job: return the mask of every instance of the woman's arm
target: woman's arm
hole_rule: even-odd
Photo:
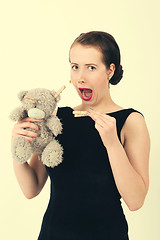
[[[46,181],[48,176],[45,167],[41,161],[39,161],[38,157],[38,153],[34,154],[33,154],[31,159],[29,163],[20,164],[13,160],[13,163],[15,174],[17,178],[19,184],[26,198],[30,199],[33,198],[39,194],[45,184]],[[13,139],[16,136],[21,136],[25,137],[28,141],[32,142],[33,140],[33,136],[34,138],[37,136],[35,132],[25,130],[25,128],[30,128],[34,129],[38,131],[38,127],[36,124],[32,123],[33,119],[27,118],[23,120],[16,123],[13,129],[12,136]]]
[[[31,199],[37,196],[41,191],[43,187],[44,186],[48,176],[46,171],[45,167],[42,162],[38,160],[38,155],[40,154],[33,154],[29,164],[28,163],[20,164],[15,161],[13,161],[13,164],[16,177],[19,184],[23,193],[27,199]]]
[[[98,131],[107,150],[111,167],[116,184],[120,194],[130,210],[133,211],[137,210],[143,205],[145,197],[147,193],[149,184],[149,158],[150,144],[150,140],[147,128],[144,119],[140,114],[136,113],[132,113],[128,118],[123,128],[124,136],[124,148],[121,144],[118,138],[116,131],[116,120],[112,117],[97,113],[98,112],[93,111],[90,115],[95,121],[95,126]]]

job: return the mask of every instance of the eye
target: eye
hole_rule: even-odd
[[[87,68],[91,71],[95,70],[96,68],[94,66],[90,66]]]
[[[78,66],[77,65],[73,65],[72,68],[73,70],[77,70],[78,68]]]

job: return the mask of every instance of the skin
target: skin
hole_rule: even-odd
[[[122,197],[131,211],[134,211],[142,207],[148,190],[149,182],[149,161],[150,141],[148,131],[143,117],[137,113],[132,113],[127,119],[121,131],[121,144],[117,136],[116,125],[116,119],[105,114],[113,111],[114,112],[123,109],[123,108],[117,105],[111,98],[109,88],[109,77],[113,76],[115,69],[114,64],[111,64],[107,69],[102,60],[102,54],[97,48],[90,46],[85,47],[79,44],[74,44],[70,51],[71,75],[71,79],[83,79],[83,81],[78,81],[73,83],[75,88],[79,95],[80,95],[78,87],[87,88],[91,88],[93,91],[93,98],[89,101],[82,100],[81,104],[75,107],[74,110],[86,111],[90,111],[89,115],[95,123],[95,127],[99,133],[103,143],[107,150],[115,182]],[[42,189],[48,177],[44,166],[38,159],[38,154],[33,154],[33,155],[29,163],[21,165],[13,161],[16,176],[24,195],[29,199],[37,196]],[[33,121],[33,119],[28,118],[16,123],[13,129],[13,137],[20,135],[23,135],[28,141],[32,141],[37,135],[31,131],[27,131],[23,128],[32,128],[38,131],[38,126]]]
[[[94,47],[85,47],[79,44],[75,44],[71,49],[70,52],[71,74],[71,80],[78,79],[83,79],[83,82],[77,82],[73,81],[73,84],[79,95],[80,95],[78,88],[82,87],[83,88],[91,88],[93,91],[93,95],[92,99],[88,102],[84,101],[82,101],[81,105],[80,105],[74,108],[77,110],[87,110],[91,107],[101,112],[105,111],[109,111],[113,109],[122,109],[121,107],[115,104],[112,100],[110,96],[109,87],[109,83],[108,78],[113,76],[115,69],[115,65],[111,64],[109,69],[106,69],[106,67],[102,62],[102,55],[99,50]]]

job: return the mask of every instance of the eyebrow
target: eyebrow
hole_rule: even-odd
[[[85,64],[86,66],[90,65],[94,65],[97,66],[97,64],[93,63],[88,63],[90,64]]]
[[[87,63],[89,64],[85,64],[85,66],[88,66],[92,65],[97,66],[97,64],[93,63]],[[77,63],[71,62],[69,63],[73,64],[78,65]]]

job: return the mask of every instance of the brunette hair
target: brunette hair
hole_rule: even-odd
[[[122,66],[120,63],[121,59],[119,46],[118,45],[115,40],[113,36],[108,33],[99,31],[90,31],[92,32],[83,33],[78,36],[74,41],[71,46],[71,49],[74,44],[78,43],[82,45],[86,45],[94,46],[99,48],[103,56],[103,58],[102,60],[106,66],[107,70],[111,66],[109,65],[113,63],[115,66],[115,70],[114,74],[110,80],[109,82],[114,85],[115,85],[118,83],[119,83],[123,76],[123,71]]]

